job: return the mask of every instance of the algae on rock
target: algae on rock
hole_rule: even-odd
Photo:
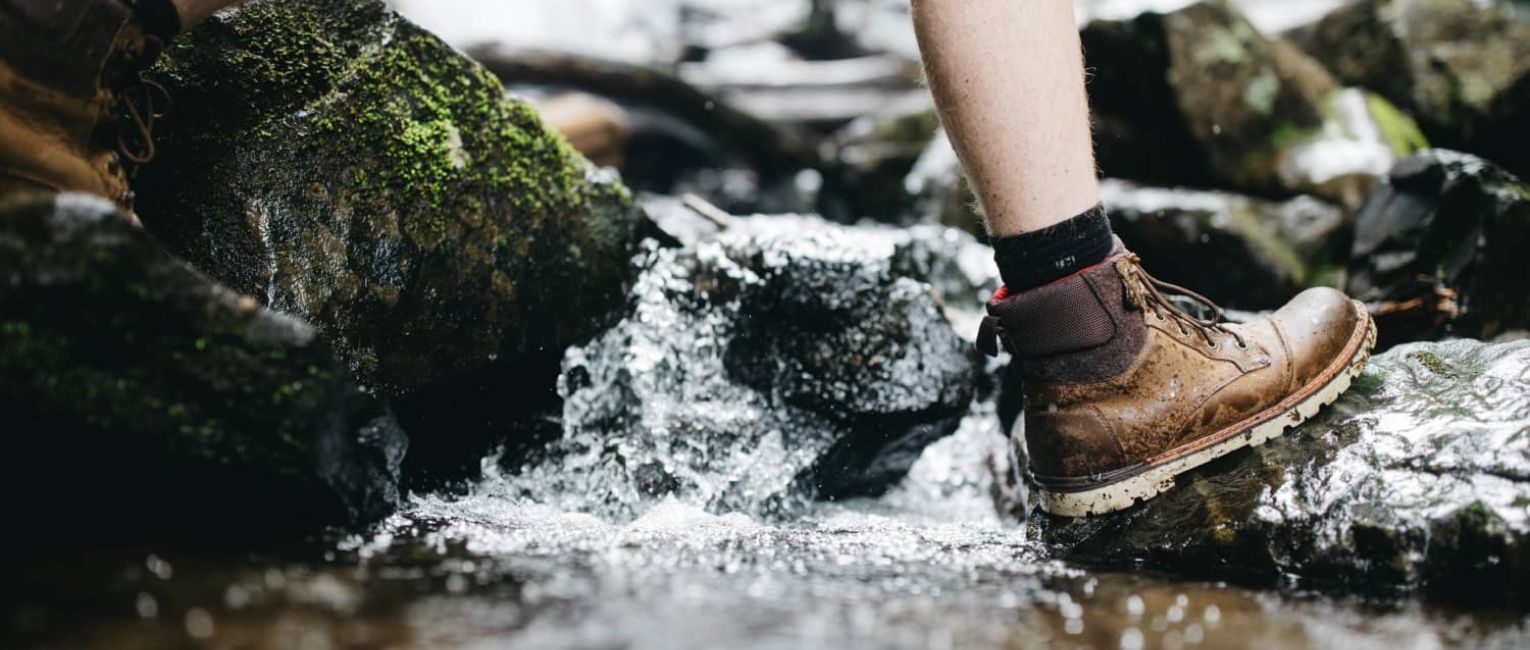
[[[595,171],[557,135],[545,130],[529,105],[506,97],[500,83],[484,69],[374,0],[318,0],[298,3],[263,0],[220,14],[184,35],[151,74],[168,88],[176,104],[159,130],[161,157],[143,170],[137,205],[147,227],[173,251],[231,287],[312,322],[333,340],[359,382],[395,395],[538,349],[556,349],[590,333],[620,302],[642,218],[625,189],[612,177]]]
[[[389,514],[397,504],[400,464],[407,441],[386,406],[357,390],[326,343],[307,324],[262,308],[252,299],[219,286],[162,251],[144,232],[127,224],[109,202],[82,194],[11,200],[0,206],[0,389],[9,435],[26,446],[7,454],[3,474],[19,493],[31,493],[19,507],[42,519],[110,535],[114,528],[211,526],[213,521],[267,530],[344,520],[373,520]]]

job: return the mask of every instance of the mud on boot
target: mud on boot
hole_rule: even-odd
[[[1121,510],[1171,489],[1179,475],[1239,449],[1263,444],[1311,417],[1345,391],[1370,358],[1376,331],[1364,306],[1334,289],[1310,288],[1273,313],[1248,323],[1223,323],[1220,309],[1199,294],[1152,278],[1143,269],[1139,258],[1119,245],[1104,262],[1046,286],[1013,295],[1003,288],[989,303],[978,345],[992,355],[1002,343],[1019,364],[1025,408],[1024,431],[1030,458],[1029,474],[1039,488],[1041,508],[1058,516],[1085,516]],[[1200,305],[1204,313],[1194,315],[1181,306],[1183,299]]]

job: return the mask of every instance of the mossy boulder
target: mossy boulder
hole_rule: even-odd
[[[1428,150],[1398,163],[1385,183],[1373,192],[1357,216],[1347,289],[1355,297],[1377,304],[1382,344],[1452,335],[1477,338],[1493,338],[1509,332],[1530,329],[1530,275],[1524,253],[1530,249],[1530,184],[1476,156],[1445,150]]]
[[[1345,216],[1340,208],[1306,196],[1279,202],[1222,192],[1142,187],[1115,179],[1103,182],[1101,196],[1116,232],[1139,254],[1156,277],[1190,287],[1229,308],[1249,310],[1277,308],[1303,289],[1324,282],[1337,281],[1338,243],[1345,233]]]
[[[355,388],[343,366],[313,328],[221,286],[163,252],[144,232],[127,224],[110,203],[90,196],[68,195],[9,200],[0,207],[0,403],[11,448],[0,463],[8,493],[22,495],[13,514],[110,536],[127,529],[189,528],[201,533],[225,525],[267,531],[311,524],[374,520],[391,512],[399,500],[399,471],[407,440],[386,406]]]
[[[1405,136],[1396,136],[1399,112],[1357,91],[1345,91],[1321,66],[1287,42],[1261,34],[1235,8],[1224,2],[1202,2],[1168,14],[1149,12],[1129,21],[1095,21],[1080,34],[1093,78],[1088,88],[1095,113],[1100,164],[1107,175],[1158,184],[1224,187],[1271,195],[1316,194],[1337,202],[1358,203],[1373,183],[1396,159],[1419,145],[1400,120]]]
[[[1341,7],[1314,24],[1292,32],[1293,41],[1324,64],[1343,82],[1372,89],[1415,116],[1436,144],[1483,155],[1521,175],[1530,174],[1530,155],[1523,143],[1530,141],[1530,23],[1514,17],[1506,6],[1469,0],[1363,0]]]
[[[1295,431],[1256,449],[1239,452],[1181,478],[1177,488],[1130,510],[1095,518],[1071,520],[1042,516],[1033,522],[1033,531],[1059,555],[1087,562],[1173,570],[1204,577],[1280,580],[1305,579],[1317,586],[1344,585],[1362,590],[1421,590],[1434,596],[1499,602],[1526,596],[1530,575],[1530,342],[1497,344],[1460,340],[1404,345],[1378,357],[1341,401]]]
[[[398,395],[537,350],[556,349],[591,333],[620,301],[643,216],[614,177],[596,171],[559,136],[545,130],[532,107],[507,97],[495,76],[375,0],[257,1],[217,15],[180,38],[150,75],[168,89],[175,105],[158,127],[159,158],[141,172],[137,208],[147,227],[173,251],[221,282],[273,308],[312,321],[331,340],[357,380],[368,388]]]

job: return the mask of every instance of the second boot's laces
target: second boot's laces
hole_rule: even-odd
[[[1223,311],[1216,303],[1203,295],[1181,286],[1159,280],[1148,274],[1142,267],[1140,258],[1136,254],[1127,253],[1116,261],[1116,269],[1121,276],[1128,300],[1144,312],[1151,311],[1160,317],[1174,321],[1184,335],[1194,330],[1201,334],[1208,346],[1215,347],[1216,341],[1213,335],[1219,333],[1232,336],[1240,348],[1248,347],[1245,339],[1237,332],[1227,327],[1223,322]],[[1165,290],[1188,299],[1203,307],[1210,317],[1202,318],[1189,314],[1164,295]]]
[[[122,158],[134,165],[132,170],[135,176],[137,169],[153,160],[157,153],[154,137],[155,121],[165,116],[171,105],[170,93],[160,84],[142,77],[138,72],[134,72],[131,81],[119,98],[119,126],[117,130],[117,147]],[[135,68],[141,71],[163,51],[164,43],[156,37],[150,36],[146,38],[146,48]]]
[[[156,154],[153,131],[156,120],[164,116],[170,105],[169,93],[163,86],[151,80],[138,80],[122,97],[122,117],[127,128],[119,128],[117,147],[123,158],[137,166],[141,166],[153,160]]]

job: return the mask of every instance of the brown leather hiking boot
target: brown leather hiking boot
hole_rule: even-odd
[[[1309,289],[1267,317],[1243,324],[1223,324],[1218,307],[1196,293],[1155,280],[1143,271],[1139,259],[1119,245],[1107,261],[1056,283],[1013,296],[1002,290],[990,303],[978,346],[994,355],[1001,340],[1020,365],[1025,403],[1024,432],[1031,462],[1029,472],[1039,488],[1041,508],[1055,515],[1082,516],[1121,510],[1171,489],[1177,476],[1238,449],[1261,444],[1308,419],[1344,392],[1366,364],[1375,342],[1375,328],[1362,304],[1331,288]],[[1163,292],[1177,293],[1207,310],[1193,316]]]
[[[103,196],[117,203],[133,221],[128,167],[144,164],[153,157],[152,124],[168,101],[162,88],[139,79],[137,74],[156,58],[168,34],[146,35],[135,11],[123,0],[0,0],[0,196],[29,191],[83,191]]]

